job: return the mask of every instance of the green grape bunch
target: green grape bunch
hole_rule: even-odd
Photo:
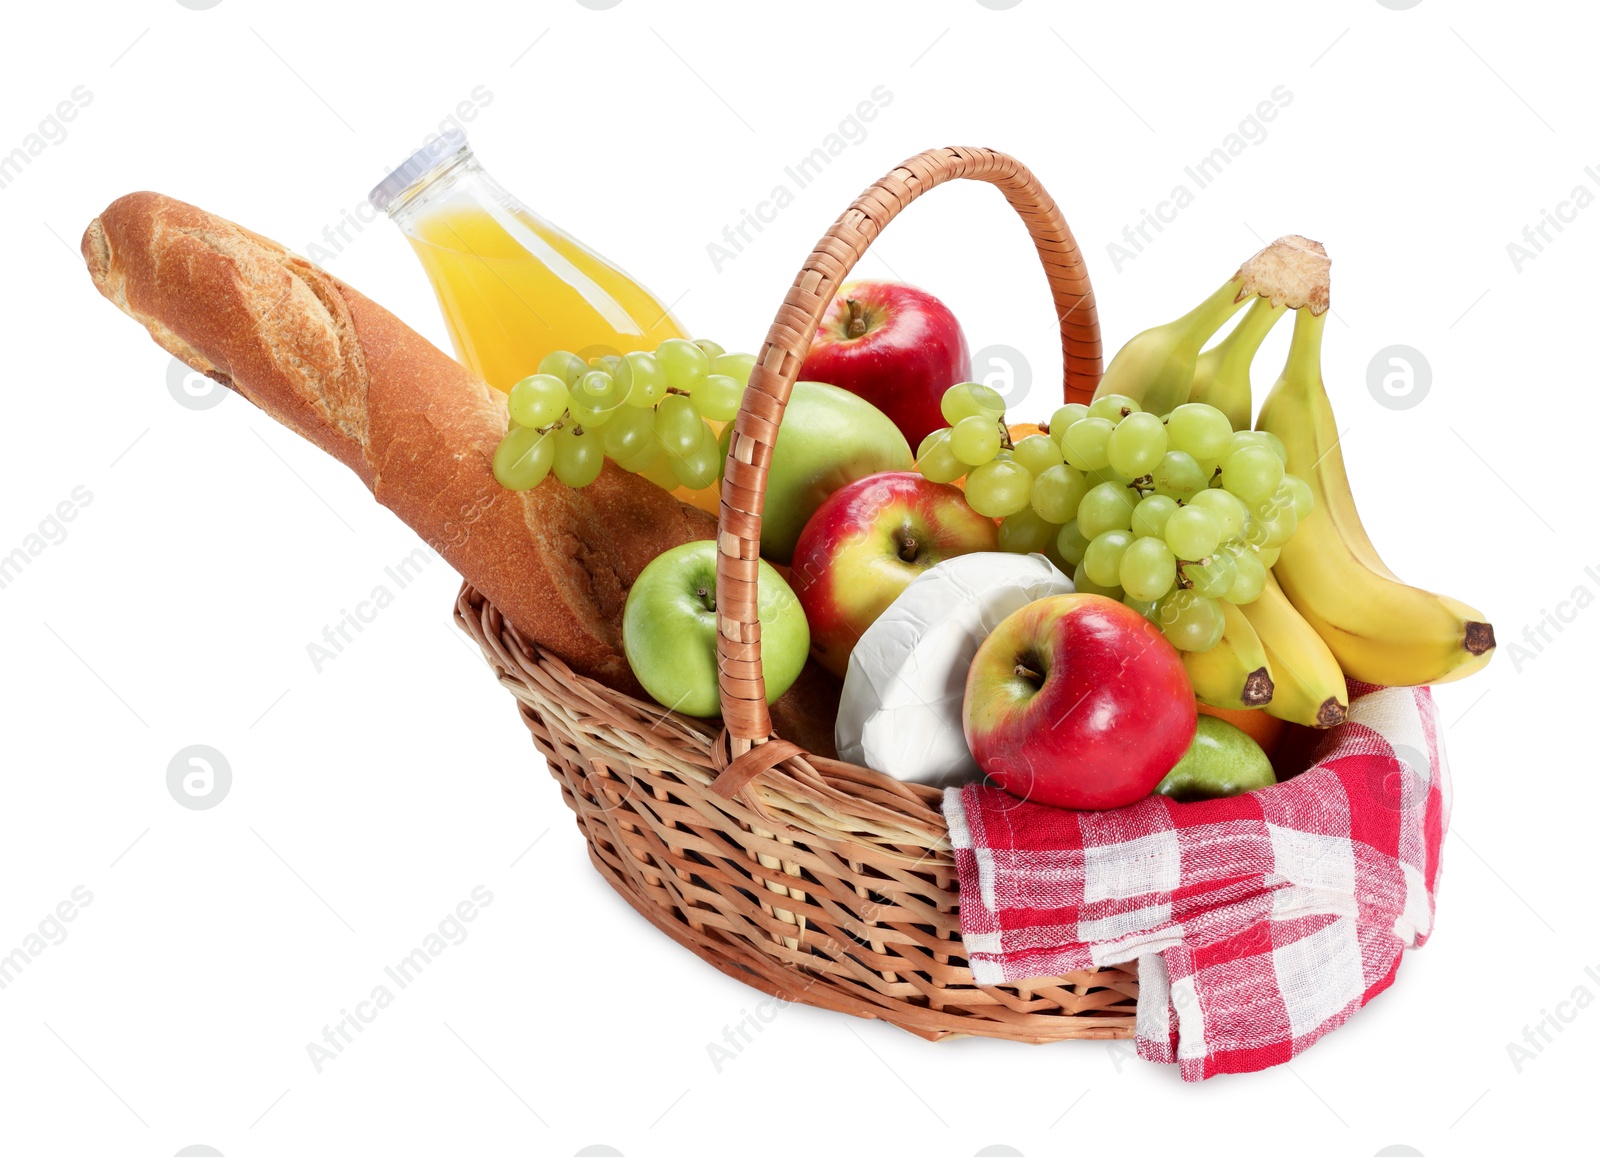
[[[1287,450],[1270,432],[1233,429],[1224,411],[1204,403],[1183,403],[1162,416],[1146,412],[1130,397],[1114,394],[1058,408],[1040,433],[1013,443],[1007,433],[1003,400],[997,392],[975,383],[961,383],[947,391],[940,406],[948,426],[929,435],[918,450],[917,469],[932,482],[963,483],[966,499],[974,511],[998,519],[1001,550],[1044,554],[1073,578],[1076,589],[1121,600],[1157,625],[1177,649],[1205,652],[1219,642],[1226,627],[1220,603],[1248,604],[1260,596],[1268,571],[1313,505],[1312,491],[1306,481],[1285,472]]]
[[[509,427],[492,460],[496,479],[509,490],[529,490],[553,474],[560,483],[574,488],[589,485],[599,476],[607,457],[629,472],[642,474],[663,488],[700,490],[717,483],[721,466],[717,435],[710,422],[728,423],[738,414],[755,355],[727,352],[714,341],[667,339],[654,350],[584,359],[566,350],[547,354],[533,374],[515,383],[508,396]]]

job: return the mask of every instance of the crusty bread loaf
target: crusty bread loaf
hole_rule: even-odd
[[[188,365],[222,382],[353,469],[381,502],[412,527],[530,638],[578,670],[619,690],[641,694],[623,655],[620,632],[626,593],[639,573],[656,554],[686,541],[715,537],[715,520],[608,462],[598,481],[577,491],[550,479],[529,492],[508,492],[494,479],[490,463],[508,422],[504,398],[381,307],[278,244],[186,203],[154,193],[134,193],[113,202],[85,232],[81,250],[99,291],[146,328],[158,343]]]

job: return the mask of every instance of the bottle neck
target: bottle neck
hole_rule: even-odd
[[[388,209],[389,216],[403,229],[429,209],[444,203],[453,197],[465,194],[480,198],[485,193],[507,195],[486,172],[470,150],[463,149],[423,176],[398,195]]]

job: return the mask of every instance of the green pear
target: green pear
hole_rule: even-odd
[[[1195,736],[1186,753],[1157,786],[1155,792],[1181,802],[1228,797],[1273,785],[1277,781],[1271,763],[1264,751],[1250,736],[1229,722],[1209,715],[1200,715]]]
[[[911,470],[914,461],[910,446],[894,422],[869,402],[845,390],[823,383],[798,381],[792,390],[771,457],[761,529],[761,556],[774,563],[789,564],[799,535],[810,517],[834,491],[862,477],[882,472]],[[731,422],[722,434],[722,456],[725,460],[733,426]]]

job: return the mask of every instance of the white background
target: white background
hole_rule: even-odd
[[[1176,1145],[1191,1153],[1503,1153],[1575,1124],[1592,1094],[1600,1009],[1587,1008],[1518,1072],[1506,1046],[1579,987],[1600,998],[1594,894],[1593,611],[1516,656],[1508,646],[1581,586],[1600,594],[1593,500],[1595,258],[1600,209],[1583,210],[1518,272],[1505,247],[1581,183],[1598,191],[1593,34],[1576,4],[1240,5],[818,4],[804,17],[736,3],[363,4],[228,0],[198,12],[170,0],[9,7],[0,80],[0,155],[18,145],[79,84],[93,99],[0,195],[9,239],[0,295],[8,370],[0,441],[0,554],[11,550],[80,485],[93,500],[1,595],[4,796],[0,803],[0,954],[12,950],[81,884],[94,898],[0,995],[0,1151],[169,1155],[201,1143],[223,1154],[706,1152],[1076,1153]],[[599,880],[505,693],[448,621],[458,578],[437,562],[320,674],[306,648],[416,542],[344,469],[233,396],[204,411],[180,406],[165,384],[170,358],[94,292],[75,249],[84,225],[114,196],[143,187],[181,196],[304,251],[479,84],[493,96],[468,128],[485,166],[520,196],[653,286],[695,333],[753,350],[808,247],[855,193],[909,153],[961,142],[1006,148],[1034,168],[1070,217],[1097,280],[1108,347],[1189,307],[1271,236],[1298,231],[1326,242],[1335,262],[1326,369],[1368,526],[1396,572],[1484,607],[1503,643],[1488,673],[1439,691],[1458,793],[1434,937],[1375,1003],[1287,1068],[1198,1085],[1098,1044],[927,1043],[880,1023],[787,1006],[719,1073],[707,1048],[763,1000],[655,933]],[[896,223],[861,268],[928,286],[961,316],[973,345],[1018,346],[1036,374],[1020,416],[1045,415],[1058,364],[1045,285],[1019,225],[991,189],[943,187]],[[306,1049],[479,884],[494,894],[469,931],[319,1074]],[[420,269],[390,224],[350,233],[328,266],[441,343],[444,332]],[[719,273],[705,249],[881,84],[893,99],[855,143]],[[1267,132],[1119,272],[1106,249],[1281,84],[1293,95]],[[224,752],[234,783],[214,810],[185,810],[166,791],[168,760],[192,743]],[[1412,410],[1385,409],[1366,389],[1368,361],[1399,342],[1432,365],[1432,392]],[[1258,361],[1258,386],[1271,381],[1286,326]]]

